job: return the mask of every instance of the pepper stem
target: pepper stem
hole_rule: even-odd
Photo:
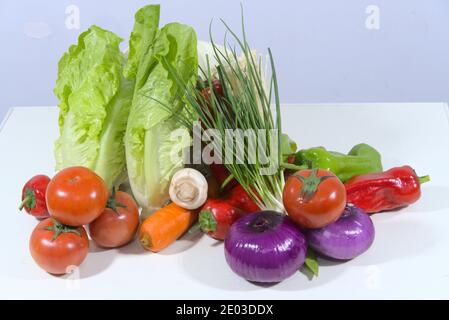
[[[19,209],[20,210],[22,210],[27,203],[31,200],[31,196],[28,196],[24,197],[24,198],[20,204]]]
[[[430,176],[428,175],[424,175],[426,176],[420,176],[419,179],[419,183],[422,184],[430,181]]]
[[[200,212],[199,217],[199,224],[201,231],[206,232],[204,233],[212,232],[216,231],[217,227],[217,222],[211,211],[212,210],[204,210]]]
[[[282,163],[281,166],[282,168],[292,170],[298,171],[301,170],[309,168],[306,166],[308,165],[303,165],[299,166],[294,164],[288,163]]]
[[[188,234],[193,234],[197,232],[201,229],[200,223],[198,222],[196,223],[188,230]]]

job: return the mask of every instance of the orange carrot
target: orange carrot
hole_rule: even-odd
[[[144,220],[140,228],[139,235],[139,240],[144,249],[154,252],[158,252],[168,246],[176,240],[189,229],[189,228],[197,219],[197,213],[183,208],[173,203],[172,203],[157,211]]]

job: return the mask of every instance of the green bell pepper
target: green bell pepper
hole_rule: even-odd
[[[310,169],[315,168],[326,169],[336,174],[339,179],[344,182],[355,176],[367,173],[381,172],[383,171],[380,153],[375,149],[367,144],[362,143],[354,146],[347,155],[333,151],[329,151],[322,147],[315,147],[298,151],[295,156],[295,165],[305,165]]]

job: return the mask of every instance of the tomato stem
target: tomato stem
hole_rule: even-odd
[[[53,223],[53,226],[49,226],[42,228],[45,230],[54,232],[54,234],[51,241],[53,242],[60,234],[65,233],[72,233],[77,235],[81,237],[81,235],[77,228],[68,226],[61,223],[54,219],[52,219]]]
[[[112,194],[110,198],[108,199],[106,207],[112,209],[118,216],[119,214],[116,208],[127,208],[127,206],[117,201],[116,196],[116,189],[114,188],[112,192]]]
[[[332,178],[334,176],[318,176],[318,169],[313,169],[308,177],[301,176],[295,174],[294,177],[296,177],[302,184],[300,191],[300,197],[305,201],[303,202],[308,202],[313,197],[317,190],[320,184],[325,180],[329,178]]]

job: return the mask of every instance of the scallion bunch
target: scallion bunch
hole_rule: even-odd
[[[263,170],[267,165],[260,162],[262,154],[257,154],[255,163],[248,163],[249,153],[248,146],[244,146],[244,159],[235,159],[239,155],[233,150],[234,161],[230,163],[223,163],[232,175],[242,186],[262,209],[268,209],[283,210],[282,197],[284,182],[281,148],[281,121],[279,95],[274,63],[271,51],[268,48],[268,58],[271,69],[269,81],[265,81],[262,59],[253,53],[247,41],[243,18],[242,21],[242,37],[237,36],[226,23],[222,20],[228,32],[236,42],[236,46],[231,46],[226,40],[223,47],[216,45],[210,34],[213,51],[213,56],[208,61],[206,70],[201,70],[204,81],[200,85],[178,81],[180,91],[189,106],[183,115],[177,115],[182,123],[187,126],[192,124],[191,119],[199,119],[202,125],[203,134],[207,134],[207,129],[215,129],[219,131],[223,142],[227,130],[244,130],[251,129],[257,134],[263,131],[266,136],[266,154],[270,160],[271,164],[275,163],[275,170],[270,174],[262,174]],[[219,95],[211,88],[210,96],[205,97],[201,89],[206,87],[213,88],[213,82],[218,79],[224,94]],[[276,132],[276,140],[270,139],[270,133]],[[218,142],[212,139],[215,148],[221,147]],[[176,79],[176,68],[170,68]],[[275,105],[275,115],[272,111],[272,100]],[[211,59],[215,65],[211,67]]]

